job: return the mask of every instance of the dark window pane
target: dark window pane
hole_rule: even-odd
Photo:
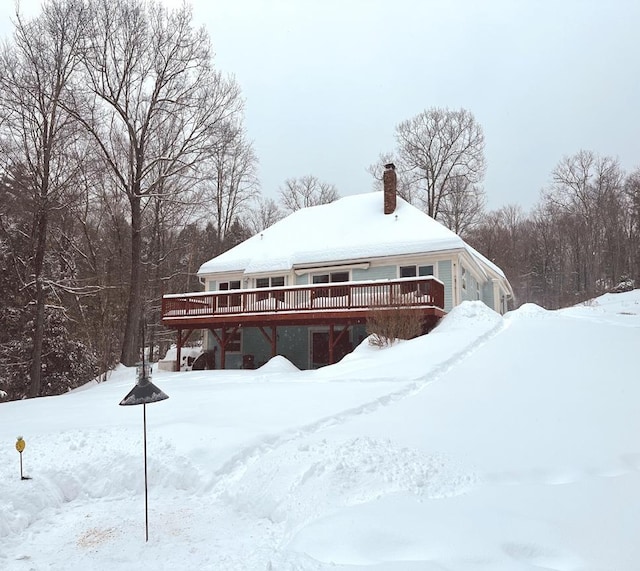
[[[284,276],[278,276],[280,277],[275,277],[271,278],[271,286],[274,287],[279,287],[284,286]]]
[[[232,352],[236,353],[241,351],[241,342],[242,338],[240,330],[238,330],[230,336],[227,343],[227,352]]]
[[[335,272],[331,274],[331,282],[345,282],[349,281],[349,272]]]
[[[401,266],[400,269],[400,278],[415,277],[416,277],[416,266]]]
[[[434,275],[434,270],[433,265],[429,265],[427,266],[420,266],[418,269],[418,275],[421,276],[430,276]]]
[[[312,279],[312,283],[316,284],[323,283],[329,283],[329,275],[327,274],[323,274],[321,275],[314,275]]]
[[[269,278],[258,278],[256,281],[256,287],[259,288],[265,288],[269,287]]]

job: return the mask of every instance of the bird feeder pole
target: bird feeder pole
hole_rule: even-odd
[[[142,362],[137,368],[137,382],[133,389],[129,392],[119,404],[123,406],[136,405],[143,404],[143,443],[144,465],[145,512],[145,541],[148,541],[148,489],[147,466],[147,449],[146,426],[146,404],[160,401],[169,398],[165,393],[151,382],[151,366],[146,364],[145,357],[144,324],[143,320],[142,329]]]

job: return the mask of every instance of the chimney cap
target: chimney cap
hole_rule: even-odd
[[[394,163],[390,162],[390,163],[385,164],[385,169],[388,170],[395,170],[396,167],[395,167]]]

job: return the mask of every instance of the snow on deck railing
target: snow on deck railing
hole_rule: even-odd
[[[284,312],[303,312],[307,311],[369,309],[400,307],[433,307],[444,309],[444,284],[432,276],[416,278],[405,278],[383,281],[337,282],[332,283],[218,291],[212,292],[198,292],[164,295],[162,302],[162,319],[193,317],[207,317]]]

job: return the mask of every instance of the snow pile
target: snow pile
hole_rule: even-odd
[[[278,373],[283,374],[293,372],[298,372],[300,371],[293,363],[283,356],[277,355],[258,368],[258,371],[262,372],[271,373]]]
[[[503,318],[474,301],[453,310],[431,334],[381,350],[364,344],[340,363],[315,371],[297,371],[286,360],[275,358],[257,371],[156,372],[154,382],[171,398],[147,407],[150,543],[144,542],[144,493],[141,408],[117,406],[136,381],[133,369],[118,368],[107,381],[63,396],[0,404],[0,540],[0,568],[9,570],[52,569],[79,570],[91,569],[330,570],[382,569],[392,571],[451,569],[504,571],[541,569],[626,570],[637,569],[640,497],[640,386],[635,355],[640,344],[640,292],[634,290],[557,312],[526,305]],[[25,436],[24,471],[33,479],[20,481],[16,434]]]

